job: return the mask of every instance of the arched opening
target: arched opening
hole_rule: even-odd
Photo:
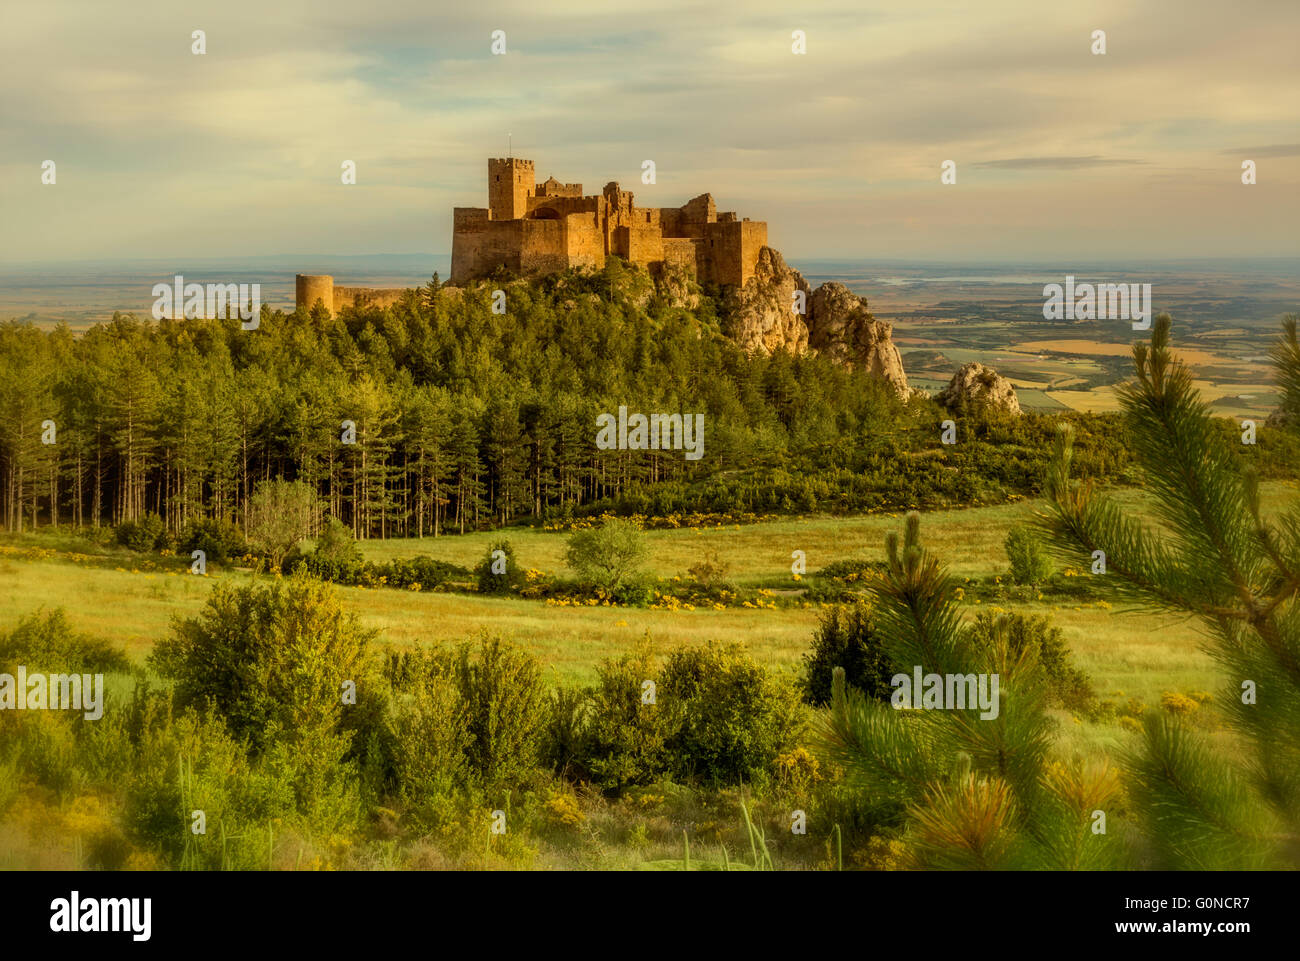
[[[529,219],[542,220],[557,220],[561,219],[559,212],[553,208],[549,207],[542,207],[536,209],[529,214]]]

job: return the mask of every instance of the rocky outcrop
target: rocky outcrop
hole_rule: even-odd
[[[1283,408],[1279,408],[1270,414],[1266,420],[1265,425],[1271,429],[1300,429],[1300,415]]]
[[[953,411],[980,410],[1020,415],[1021,409],[1013,384],[994,369],[977,362],[970,362],[961,367],[954,375],[947,387],[934,398],[942,405]]]
[[[892,340],[892,325],[874,319],[865,300],[838,283],[826,283],[814,291],[798,271],[786,265],[780,253],[769,247],[761,248],[753,277],[742,287],[727,288],[724,306],[727,319],[723,332],[744,349],[769,354],[779,349],[798,354],[810,349],[829,357],[833,361],[868,373],[890,385],[902,397],[910,394],[900,355]],[[794,295],[802,292],[802,305]]]
[[[654,275],[656,290],[666,306],[673,308],[698,309],[701,299],[701,288],[690,273],[682,267],[676,265],[660,264]]]
[[[910,393],[900,354],[892,339],[892,325],[874,319],[868,308],[867,301],[840,283],[830,282],[817,288],[810,299],[808,321],[810,347],[837,362],[854,369],[866,371],[874,377],[887,383],[898,393],[906,398]]]
[[[808,284],[797,271],[787,266],[779,252],[765,246],[760,251],[754,274],[742,287],[727,287],[724,306],[727,319],[723,332],[742,348],[767,354],[781,349],[797,355],[808,347],[808,328],[802,316],[795,312],[795,290],[802,291],[806,302],[811,293]]]

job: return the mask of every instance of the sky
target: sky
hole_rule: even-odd
[[[551,175],[594,192],[615,179],[645,206],[677,206],[707,190],[724,210],[768,222],[769,244],[792,258],[1037,261],[1300,256],[1300,4],[1290,0],[1154,0],[1111,2],[744,2],[577,0],[396,2],[392,0],[46,1],[6,6],[0,28],[0,261],[299,255],[340,255],[450,252],[453,206],[486,206],[486,159],[507,153],[535,160],[538,181]],[[1243,159],[1257,164],[1257,184],[1241,184]],[[357,165],[357,184],[340,183],[345,159]],[[1092,54],[1094,29],[1106,31],[1106,55]],[[192,31],[206,33],[206,55],[192,54]],[[56,161],[56,184],[40,183],[45,160]],[[494,30],[506,32],[506,54],[490,52]],[[656,184],[640,183],[646,159],[656,162]],[[806,32],[806,55],[791,51],[794,30]],[[939,182],[946,160],[956,163],[956,184]]]

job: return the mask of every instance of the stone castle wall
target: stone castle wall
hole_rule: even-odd
[[[345,307],[386,307],[398,302],[407,292],[408,288],[371,288],[340,286],[335,285],[332,275],[306,275],[298,274],[295,281],[295,302],[297,307],[310,311],[319,300],[332,315],[337,315]]]
[[[598,195],[583,196],[581,184],[563,184],[553,178],[536,185],[533,162],[516,158],[488,159],[488,208],[454,208],[451,284],[486,276],[501,267],[516,273],[549,273],[572,267],[601,267],[611,254],[648,267],[669,262],[695,275],[703,283],[741,285],[753,275],[760,248],[766,244],[766,222],[739,220],[734,212],[718,212],[711,194],[702,194],[678,208],[637,207],[633,193],[610,181]]]

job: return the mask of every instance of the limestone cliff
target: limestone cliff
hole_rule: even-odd
[[[753,276],[742,286],[725,288],[724,309],[727,318],[723,332],[744,349],[768,354],[783,349],[792,353],[801,353],[808,347],[808,329],[801,316],[793,311],[795,290],[801,290],[807,299],[811,292],[807,283],[797,271],[787,266],[779,252],[765,246],[760,250]]]
[[[840,283],[830,282],[817,287],[810,300],[808,321],[810,346],[815,350],[846,366],[867,372],[891,385],[898,394],[908,396],[909,390],[900,354],[892,339],[892,325],[874,319],[865,299],[853,293]]]
[[[729,288],[723,301],[727,319],[724,332],[743,348],[769,354],[781,348],[796,354],[811,349],[843,365],[867,372],[892,386],[900,395],[908,396],[909,390],[900,355],[892,340],[892,326],[871,316],[866,300],[838,283],[827,283],[813,290],[799,272],[786,265],[780,253],[769,247],[761,248],[753,277],[742,287]],[[795,291],[803,291],[806,315],[796,313]]]
[[[968,362],[955,373],[948,386],[935,397],[938,402],[951,410],[976,409],[995,410],[1014,415],[1021,414],[1021,408],[1013,384],[994,369],[977,362]]]

